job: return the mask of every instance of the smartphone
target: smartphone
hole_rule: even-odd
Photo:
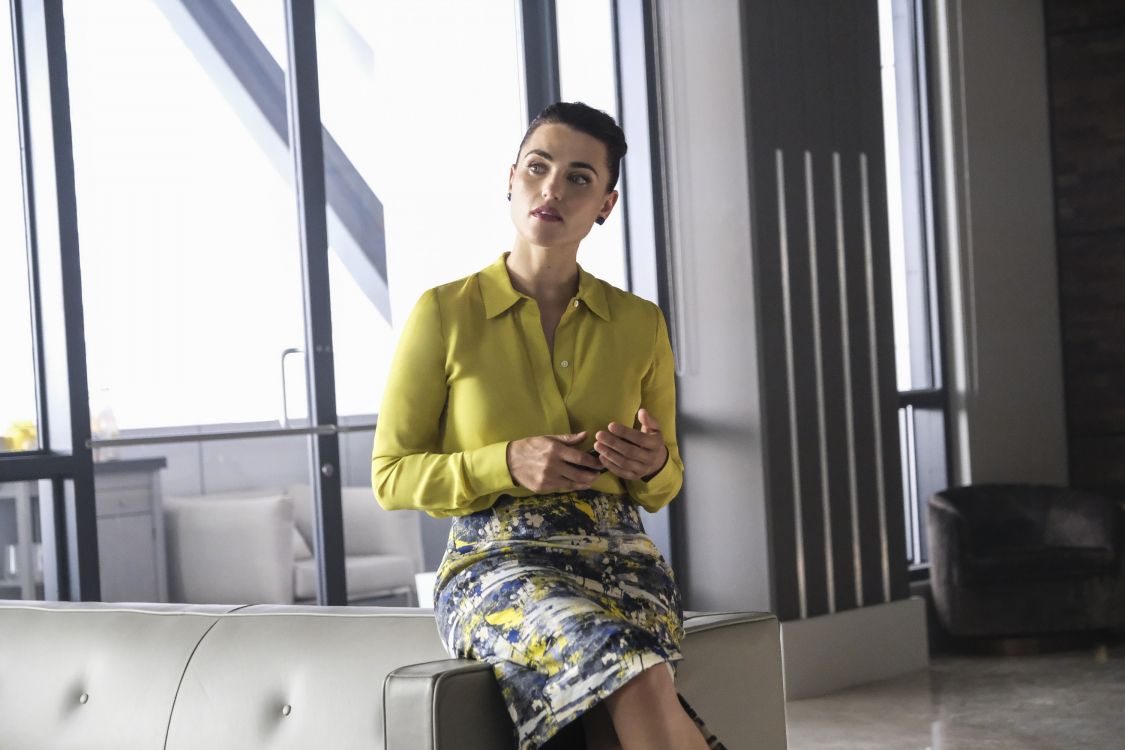
[[[582,465],[580,467],[586,469],[600,473],[604,473],[608,469],[603,466],[599,468],[595,468]],[[598,458],[599,456],[598,452],[594,449],[590,449],[587,453],[593,457]],[[571,462],[567,462],[573,465],[578,465]]]
[[[599,458],[599,454],[596,449],[591,448],[587,453],[595,458]],[[597,469],[590,469],[596,471],[600,473],[607,471],[606,467],[603,466]],[[589,467],[583,467],[586,468],[591,468]]]

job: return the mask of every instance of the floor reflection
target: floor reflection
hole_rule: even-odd
[[[961,750],[1085,748],[1125,748],[1125,642],[1060,653],[1015,657],[987,656],[936,656],[928,670],[820,697],[788,703],[789,749],[844,748],[859,750],[929,748],[933,750]]]

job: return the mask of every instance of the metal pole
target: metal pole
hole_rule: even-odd
[[[298,208],[305,308],[305,342],[307,378],[310,391],[309,416],[311,426],[335,426],[336,412],[329,281],[324,159],[319,100],[315,15],[315,0],[285,0],[288,55],[287,96],[291,150],[294,160],[294,181]],[[344,557],[344,538],[339,470],[339,437],[333,432],[310,436],[310,486],[313,492],[315,539],[318,575],[318,603],[322,605],[347,605]]]
[[[557,21],[555,0],[520,0],[524,58],[526,97],[529,123],[543,108],[561,99],[557,36]]]

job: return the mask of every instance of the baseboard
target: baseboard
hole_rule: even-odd
[[[925,668],[929,664],[925,602],[920,597],[911,597],[902,600],[837,613],[781,623],[783,665],[787,701],[808,698],[860,684],[896,676]]]

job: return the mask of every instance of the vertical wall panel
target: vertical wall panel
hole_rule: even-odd
[[[898,448],[883,142],[878,16],[876,0],[742,0],[747,121],[752,184],[751,209],[757,276],[753,281],[759,303],[760,378],[766,418],[764,447],[774,546],[772,557],[779,613],[783,619],[814,616],[907,596]],[[783,179],[778,180],[777,163],[783,164]]]

